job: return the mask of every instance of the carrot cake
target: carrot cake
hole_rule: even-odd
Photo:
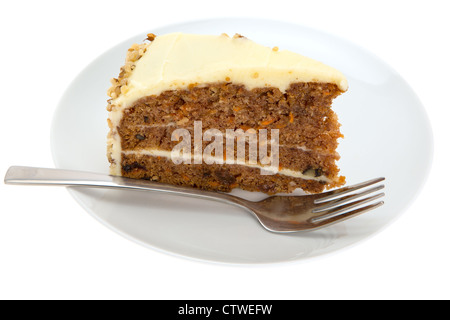
[[[108,156],[111,174],[121,176],[227,192],[235,188],[272,194],[289,193],[299,188],[309,193],[316,193],[345,184],[345,178],[340,175],[336,162],[339,158],[337,151],[338,139],[342,137],[337,116],[331,108],[332,100],[348,89],[347,79],[338,70],[296,53],[260,45],[240,35],[201,35],[173,33],[157,36],[150,34],[144,43],[133,45],[128,51],[125,62],[118,77],[112,80],[107,108],[109,112]]]

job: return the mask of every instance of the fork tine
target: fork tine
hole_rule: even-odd
[[[384,176],[379,178],[373,179],[368,181],[353,185],[353,186],[344,187],[339,189],[330,191],[322,194],[323,195],[325,195],[319,198],[314,200],[314,204],[322,203],[335,198],[341,195],[364,188],[377,183],[385,180]]]
[[[361,192],[341,197],[325,202],[320,202],[318,207],[317,208],[312,210],[313,213],[317,213],[322,212],[337,206],[348,202],[369,194],[373,193],[382,189],[386,186],[382,185],[379,185],[381,186],[376,186]]]
[[[381,201],[376,203],[350,211],[341,214],[335,215],[333,215],[326,219],[322,219],[318,221],[313,221],[311,222],[316,223],[316,228],[322,227],[328,225],[348,219],[356,216],[366,212],[377,208],[383,205],[385,201]]]
[[[351,209],[357,207],[362,204],[369,202],[382,197],[386,194],[382,193],[381,193],[370,197],[348,203],[340,206],[334,207],[326,211],[321,213],[320,215],[312,218],[310,221],[314,223],[323,220],[327,220],[334,217],[339,215],[342,213],[347,212],[348,209]]]

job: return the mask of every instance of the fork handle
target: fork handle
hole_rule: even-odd
[[[229,194],[209,191],[187,187],[165,184],[151,181],[128,178],[95,173],[61,169],[55,169],[31,167],[17,166],[13,166],[8,169],[4,179],[4,184],[19,185],[64,186],[69,187],[80,186],[84,187],[122,189],[141,190],[166,193],[212,200],[234,205],[249,210],[246,204],[248,201]]]

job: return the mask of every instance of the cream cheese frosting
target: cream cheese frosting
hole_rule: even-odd
[[[333,83],[337,85],[341,91],[346,91],[348,87],[347,80],[341,72],[320,62],[293,52],[271,48],[258,44],[244,37],[230,37],[226,35],[204,35],[177,33],[172,33],[156,37],[148,46],[144,55],[137,61],[134,69],[127,81],[127,90],[114,100],[114,105],[127,106],[142,96],[157,95],[166,90],[173,90],[186,88],[191,84],[198,84],[220,82],[226,81],[244,85],[249,89],[260,87],[278,87],[283,93],[293,82],[318,82]]]

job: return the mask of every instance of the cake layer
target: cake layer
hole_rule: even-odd
[[[194,121],[201,121],[203,131],[213,128],[221,131],[241,129],[245,131],[249,129],[279,129],[279,141],[280,145],[300,146],[315,150],[319,150],[334,153],[337,146],[337,138],[342,137],[336,115],[329,106],[334,98],[342,92],[335,85],[320,83],[300,83],[292,84],[285,94],[276,88],[256,88],[248,91],[244,86],[221,82],[177,91],[166,91],[159,95],[143,97],[124,110],[124,115],[119,123],[119,132],[122,137],[122,146],[124,150],[136,147],[156,147],[154,137],[169,144],[172,132],[178,128],[187,128],[193,136]]]
[[[278,129],[279,147],[278,164],[280,168],[287,169],[302,173],[307,172],[323,177],[322,181],[340,181],[339,172],[335,162],[339,157],[336,151],[337,140],[341,135],[336,115],[329,106],[334,98],[342,92],[334,84],[314,83],[295,83],[283,94],[278,88],[256,88],[248,91],[244,86],[223,82],[212,84],[205,84],[187,89],[166,91],[157,96],[142,97],[123,111],[116,133],[110,158],[119,163],[123,152],[129,151],[154,150],[170,151],[179,144],[179,140],[174,138],[174,131],[181,128],[189,131],[192,154],[194,152],[195,122],[201,121],[201,135],[209,129],[219,130],[225,138],[227,130],[243,130],[254,129],[257,138],[259,129],[267,129],[267,154],[270,155],[271,129]],[[113,174],[120,174],[120,166],[112,166]],[[202,139],[202,152],[210,142]],[[223,155],[226,155],[226,140],[223,139]],[[246,151],[246,161],[250,154]],[[237,160],[237,151],[234,156]],[[235,149],[238,143],[234,143]]]
[[[179,185],[190,186],[208,190],[212,190],[228,192],[234,188],[238,188],[249,191],[258,191],[270,194],[281,193],[289,193],[298,188],[300,188],[307,192],[315,193],[323,191],[327,183],[313,179],[304,179],[281,174],[269,175],[260,175],[260,168],[238,165],[222,165],[214,164],[210,165],[204,164],[176,165],[169,158],[158,156],[131,154],[123,154],[121,162],[121,175],[130,178],[144,179]]]

